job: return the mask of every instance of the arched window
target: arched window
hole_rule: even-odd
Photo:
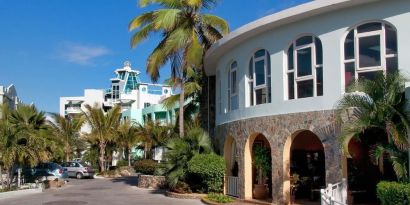
[[[249,100],[248,105],[252,106],[260,104],[269,103],[271,102],[271,76],[270,59],[270,55],[266,50],[262,49],[255,52],[249,63],[249,68],[247,78],[248,76]]]
[[[391,25],[381,22],[371,22],[357,26],[349,31],[344,42],[344,53],[345,85],[346,87],[355,80],[360,78],[373,79],[378,72],[382,72],[384,73],[397,71],[398,67],[397,42],[397,38],[396,29]]]
[[[238,66],[236,61],[234,61],[234,62],[230,64],[228,76],[228,111],[234,110],[238,109],[238,92],[237,73],[237,66]]]
[[[320,39],[310,35],[306,35],[308,36],[303,36],[293,41],[289,48],[287,52],[287,77],[288,99],[294,99],[318,96],[323,96],[323,58],[322,45]]]

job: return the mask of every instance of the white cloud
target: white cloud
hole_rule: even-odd
[[[93,60],[99,57],[104,56],[110,53],[109,49],[103,46],[93,45],[87,45],[78,43],[70,42],[64,42],[58,49],[58,53],[60,58],[68,62],[77,64],[82,65],[94,65]]]

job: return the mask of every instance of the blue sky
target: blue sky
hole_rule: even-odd
[[[81,96],[85,88],[105,88],[109,86],[109,80],[113,75],[113,71],[121,66],[125,60],[130,60],[133,68],[141,71],[141,81],[150,82],[149,78],[145,73],[145,63],[147,57],[157,42],[155,37],[145,42],[135,49],[130,49],[129,42],[131,34],[127,29],[129,21],[134,17],[145,11],[153,9],[152,7],[142,9],[137,7],[137,0],[0,0],[0,85],[15,84],[19,95],[25,103],[34,102],[39,109],[50,112],[59,112],[59,96]],[[310,0],[223,0],[210,12],[222,17],[228,21],[232,30],[259,18],[295,5],[306,2]],[[163,81],[169,74],[165,66],[161,74]]]

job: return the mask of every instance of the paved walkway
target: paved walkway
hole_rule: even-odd
[[[71,178],[69,183],[63,187],[58,189],[51,189],[39,194],[34,194],[17,198],[4,199],[0,200],[0,205],[131,205],[135,204],[164,205],[197,205],[204,204],[197,200],[187,200],[175,199],[167,197],[161,192],[153,190],[141,189],[136,187],[136,177],[127,177],[129,178],[111,179],[85,179],[79,180]]]

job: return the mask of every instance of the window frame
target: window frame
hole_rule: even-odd
[[[234,109],[233,110],[232,103],[233,103],[232,99],[235,97],[237,97],[237,101],[239,100],[238,97],[238,87],[239,89],[238,82],[238,65],[237,61],[232,61],[229,66],[228,79],[228,85],[227,89],[228,93],[228,112],[230,111],[237,110],[239,107],[239,102],[237,102],[238,104],[236,108]],[[235,75],[235,82],[233,82],[233,75]],[[233,89],[233,86],[235,86],[235,89]],[[235,92],[232,91],[234,90]]]
[[[398,50],[391,54],[387,54],[386,31],[386,26],[390,27],[395,31],[395,35],[396,43],[397,45],[397,31],[396,27],[389,23],[379,20],[374,21],[369,21],[363,22],[352,27],[348,29],[343,39],[342,45],[343,53],[342,51],[343,59],[342,57],[343,67],[343,78],[342,82],[345,86],[342,86],[345,92],[347,86],[345,72],[346,74],[346,64],[350,63],[354,63],[354,79],[352,79],[356,81],[359,79],[359,75],[363,73],[367,73],[381,71],[385,74],[387,73],[387,59],[392,58],[398,58]],[[380,66],[360,67],[360,38],[369,37],[373,36],[380,36]],[[345,44],[348,36],[353,31],[354,39],[353,37],[354,43],[354,51],[353,58],[349,59],[346,59],[346,55],[345,51],[346,49]],[[381,25],[380,30],[369,31],[365,32],[358,32],[358,27],[368,24],[372,24],[373,23],[380,23]]]
[[[270,53],[265,49],[261,48],[254,51],[251,58],[248,63],[247,82],[247,88],[248,86],[247,92],[248,90],[247,95],[252,94],[252,95],[248,97],[250,98],[247,103],[247,107],[257,106],[258,105],[271,103],[272,102],[271,91],[271,85],[267,84],[270,82],[272,81],[267,79],[271,79],[272,73],[270,69],[271,69],[270,60]],[[261,61],[265,62],[264,63],[264,83],[260,85],[256,85],[256,74],[255,70],[256,66],[256,63]],[[265,89],[266,91],[266,98],[265,102],[258,104],[256,102],[257,98],[256,97],[256,91],[258,90],[262,90]],[[259,57],[255,58],[255,54],[260,50],[264,50],[264,55]],[[249,72],[252,68],[252,73]],[[252,78],[250,78],[250,74],[252,75]],[[251,85],[252,83],[252,87],[251,89]]]
[[[322,68],[322,82],[323,80],[323,59],[321,64],[317,64],[317,53],[318,53],[316,45],[316,41],[319,40],[319,43],[322,44],[320,38],[312,34],[304,34],[295,38],[292,42],[287,48],[285,52],[286,59],[285,62],[286,76],[285,80],[286,84],[286,96],[285,94],[287,100],[298,100],[296,99],[310,98],[306,97],[298,98],[298,83],[305,81],[313,80],[313,97],[318,97],[317,92],[317,69]],[[312,68],[311,74],[299,77],[298,74],[298,57],[297,55],[299,50],[307,49],[305,48],[310,48],[311,52],[311,70]],[[289,95],[289,74],[293,74],[293,98],[291,99]],[[296,42],[300,39],[309,36],[312,38],[312,42],[307,44],[299,45],[298,46]],[[290,69],[289,61],[289,57],[288,52],[292,48],[293,59],[292,60],[294,68]],[[323,97],[323,84],[322,87],[322,95],[318,95]],[[323,58],[323,45],[322,47],[322,60]]]

